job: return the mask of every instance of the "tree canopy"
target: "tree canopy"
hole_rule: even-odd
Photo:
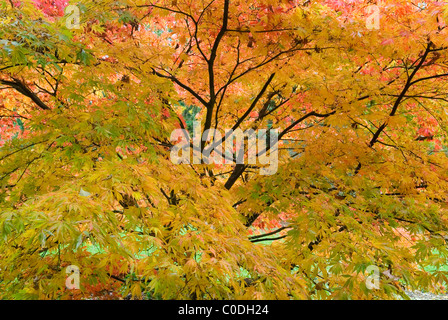
[[[0,297],[8,299],[45,299],[118,298],[129,294],[157,299],[383,299],[405,295],[403,287],[438,291],[447,281],[446,272],[437,268],[446,263],[448,166],[447,126],[448,116],[448,51],[447,33],[448,5],[439,1],[415,2],[399,0],[368,1],[310,0],[199,1],[173,0],[11,0],[0,2]],[[203,163],[177,164],[171,160],[173,130],[184,129],[192,138],[195,127],[203,138],[198,150],[202,152],[217,142],[204,135],[208,131],[277,129],[278,169],[272,174],[260,174],[263,163]],[[77,265],[81,272],[80,290],[65,288],[65,266]],[[382,271],[380,289],[366,288],[367,266],[375,265]],[[368,27],[373,12],[379,12],[378,28]],[[76,9],[63,14],[67,4]],[[234,159],[239,151],[234,148],[229,156]],[[273,155],[273,144],[265,152]],[[73,23],[79,13],[79,26]]]

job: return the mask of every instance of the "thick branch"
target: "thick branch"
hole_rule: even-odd
[[[2,80],[0,80],[0,83],[7,85],[13,88],[25,96],[30,98],[37,106],[44,110],[49,110],[50,108],[33,92],[22,82],[18,79],[13,78],[14,81]]]
[[[422,66],[426,59],[430,51],[430,50],[432,43],[428,43],[427,47],[419,63],[408,78],[404,87],[400,94],[396,100],[389,115],[390,116],[394,116],[398,108],[398,107],[405,96],[407,92],[411,86],[413,84],[417,81],[423,80],[424,78],[414,81],[412,81],[412,80],[417,72]],[[381,133],[385,128],[387,125],[386,121],[377,130],[369,143],[370,148],[371,147],[375,144],[378,139],[378,138]]]
[[[252,240],[263,238],[267,236],[269,236],[280,232],[291,227],[281,227],[271,232],[263,234],[251,236],[250,235],[249,240],[251,240],[253,242]]]
[[[214,42],[213,46],[211,50],[210,57],[207,62],[208,62],[209,91],[210,96],[210,100],[207,106],[206,120],[204,126],[204,132],[211,128],[212,122],[213,111],[216,99],[215,89],[215,85],[214,64],[216,58],[219,45],[227,29],[229,13],[229,0],[225,0],[224,5],[223,24]],[[202,147],[205,146],[205,142],[207,139],[207,133],[202,142]]]
[[[170,80],[177,84],[181,87],[186,90],[190,93],[205,106],[207,107],[208,106],[208,102],[206,101],[198,94],[192,89],[188,86],[183,83],[175,77],[172,75],[168,73],[168,75],[164,75],[157,71],[154,68],[152,69],[154,74],[162,78],[165,78]]]

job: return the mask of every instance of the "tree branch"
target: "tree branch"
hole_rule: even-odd
[[[13,78],[14,81],[2,80],[0,80],[0,83],[7,85],[11,87],[23,95],[31,99],[37,106],[43,110],[50,110],[50,107],[49,107],[33,92],[22,82],[19,79]]]

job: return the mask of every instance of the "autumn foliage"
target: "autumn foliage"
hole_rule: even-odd
[[[448,119],[448,4],[436,0],[417,4],[400,0],[367,1],[311,0],[197,1],[175,0],[83,0],[77,1],[23,0],[0,2],[0,297],[6,299],[119,299],[129,296],[151,299],[377,299],[405,297],[404,288],[438,292],[447,284],[446,272],[438,268],[447,262],[448,213],[447,209],[448,171],[447,125]],[[201,133],[209,129],[278,129],[278,171],[272,175],[259,175],[260,164],[174,164],[170,158],[172,130],[183,128],[191,133],[193,121],[201,121]],[[81,270],[80,289],[67,290],[65,267],[76,264]],[[366,288],[366,268],[373,264],[382,271],[380,289]],[[63,8],[74,3],[79,10],[80,28],[70,28]],[[379,30],[366,25],[372,4],[380,11]]]

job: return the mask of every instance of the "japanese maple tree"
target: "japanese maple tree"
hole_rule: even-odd
[[[440,291],[447,275],[437,267],[446,264],[448,166],[446,140],[448,86],[447,3],[439,1],[340,1],[332,0],[274,1],[98,0],[64,1],[4,1],[0,5],[0,147],[0,290],[2,298],[79,299],[91,297],[106,298],[145,294],[152,299],[378,299],[405,296],[404,288]],[[205,151],[226,139],[208,139],[207,131],[277,129],[279,142],[266,148],[268,154],[278,149],[278,170],[272,175],[259,174],[263,163],[173,163],[170,156],[176,143],[170,136],[176,128],[193,134],[195,120],[203,140],[198,151]],[[81,269],[81,288],[75,291],[65,288],[65,266],[76,265]],[[381,272],[380,288],[366,287],[367,267],[374,264]],[[80,28],[71,28],[63,11],[67,5],[77,5]],[[377,29],[367,24],[373,12],[380,12]]]

